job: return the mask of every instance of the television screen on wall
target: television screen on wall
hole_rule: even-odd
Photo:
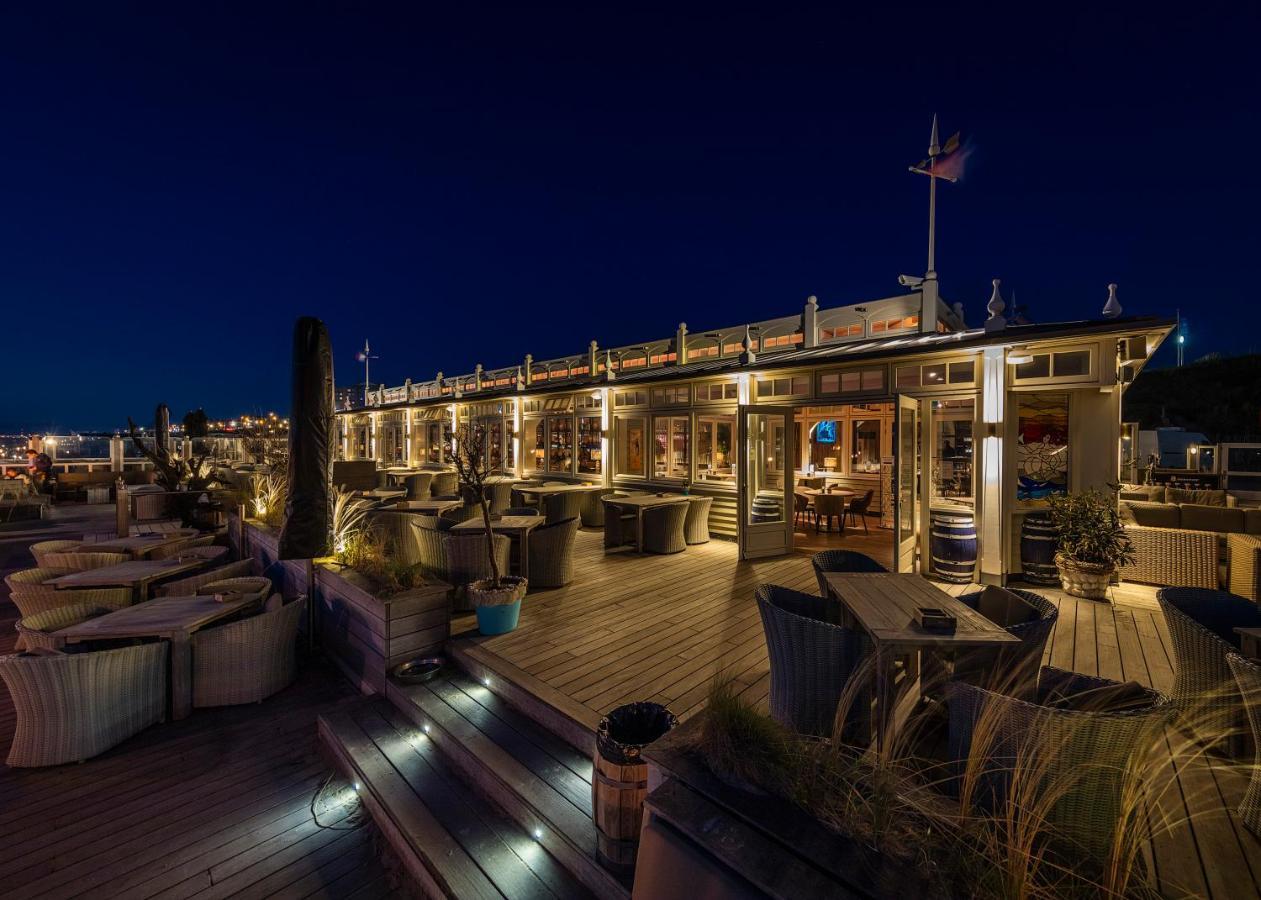
[[[816,443],[829,444],[835,444],[837,437],[837,428],[835,420],[824,420],[817,423],[815,427],[814,440]]]

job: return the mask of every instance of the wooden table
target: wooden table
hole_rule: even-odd
[[[159,579],[201,568],[209,562],[204,558],[190,558],[186,559],[170,558],[158,560],[133,560],[108,566],[63,575],[43,582],[56,588],[129,587],[135,590],[139,601],[147,600],[150,584]]]
[[[360,491],[357,493],[363,498],[375,500],[382,500],[405,497],[407,493],[406,488],[375,488],[375,489]]]
[[[173,719],[181,719],[190,715],[192,704],[191,634],[209,624],[230,616],[259,603],[257,598],[215,600],[213,596],[165,597],[121,609],[77,624],[55,632],[69,643],[108,639],[157,637],[170,641],[170,700]]]
[[[451,500],[428,499],[424,500],[402,500],[385,509],[427,515],[437,515],[446,510],[463,506],[463,500]]]
[[[1261,627],[1235,627],[1234,632],[1240,635],[1242,655],[1251,659],[1261,659]]]
[[[1020,641],[1003,628],[920,576],[912,574],[873,574],[829,573],[824,575],[830,593],[842,606],[842,624],[866,632],[873,642],[875,651],[876,740],[878,746],[883,746],[896,702],[894,666],[899,658],[906,659],[907,685],[917,676],[919,653],[925,650],[948,652],[980,647],[994,647]],[[917,623],[917,610],[921,607],[939,608],[957,619],[957,629],[950,633],[923,630]]]
[[[843,489],[836,489],[830,490],[806,487],[794,487],[794,494],[808,498],[812,498],[822,495],[836,496],[848,500],[857,496],[856,492]],[[845,529],[845,511],[841,512],[841,523],[839,531],[843,536]],[[816,533],[820,531],[818,513],[816,508]],[[829,520],[828,532],[831,532],[831,524]]]
[[[689,502],[688,496],[680,494],[647,494],[629,496],[604,498],[604,502],[609,505],[633,509],[636,514],[636,552],[643,554],[643,514],[646,509],[676,503],[685,503]]]
[[[589,484],[526,485],[515,488],[521,495],[534,496],[541,498],[551,494],[574,492],[587,492],[600,489],[603,485]]]
[[[492,520],[492,531],[517,538],[519,543],[519,570],[522,577],[528,578],[528,544],[530,531],[546,523],[545,517],[536,515],[514,516],[505,515],[496,520]],[[484,520],[478,515],[456,525],[450,530],[454,532],[467,533],[484,532]]]
[[[92,543],[85,543],[76,548],[76,552],[111,552],[126,553],[135,558],[141,558],[156,549],[190,540],[186,536],[178,534],[166,534],[157,533],[118,538]]]

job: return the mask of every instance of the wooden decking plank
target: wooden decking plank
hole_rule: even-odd
[[[371,853],[371,845],[364,829],[358,828],[344,833],[316,850],[300,858],[234,894],[235,900],[258,900],[264,898],[300,898],[319,886],[327,876],[330,880],[356,866]],[[322,871],[327,867],[332,867],[328,873]]]

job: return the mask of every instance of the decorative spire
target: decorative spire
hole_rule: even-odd
[[[756,361],[756,355],[753,349],[753,341],[750,324],[746,324],[744,337],[742,343],[742,352],[740,358],[741,364],[748,364]]]
[[[1004,330],[1008,322],[1002,315],[1006,307],[1000,292],[1001,279],[996,278],[992,280],[993,292],[987,307],[989,315],[985,323],[985,331],[991,331]]]
[[[1105,318],[1116,318],[1120,316],[1122,312],[1122,308],[1116,296],[1117,284],[1111,282],[1108,286],[1108,298],[1102,313]]]
[[[930,157],[934,157],[940,154],[941,149],[939,140],[937,115],[934,112],[932,123],[929,148],[927,152]]]
[[[611,354],[611,350],[606,349],[605,368],[605,372],[606,380],[610,381],[615,379],[615,375],[613,365],[613,360]]]

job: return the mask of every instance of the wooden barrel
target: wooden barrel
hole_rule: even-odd
[[[593,820],[597,830],[597,856],[602,865],[614,872],[627,873],[634,871],[647,788],[647,765],[640,756],[644,747],[673,728],[678,719],[665,707],[656,703],[640,702],[617,707],[600,721],[597,734],[592,783]]]
[[[1054,558],[1057,549],[1058,531],[1046,512],[1028,513],[1024,518],[1021,530],[1021,564],[1023,573],[1022,578],[1027,582],[1050,585],[1059,585],[1059,577]]]
[[[974,515],[964,512],[932,511],[930,521],[930,549],[932,574],[943,580],[954,583],[971,583],[974,579],[974,572],[977,559],[977,535]]]
[[[755,496],[752,503],[751,518],[752,522],[777,522],[783,520],[782,511],[782,496],[781,492],[764,490],[758,492]]]

